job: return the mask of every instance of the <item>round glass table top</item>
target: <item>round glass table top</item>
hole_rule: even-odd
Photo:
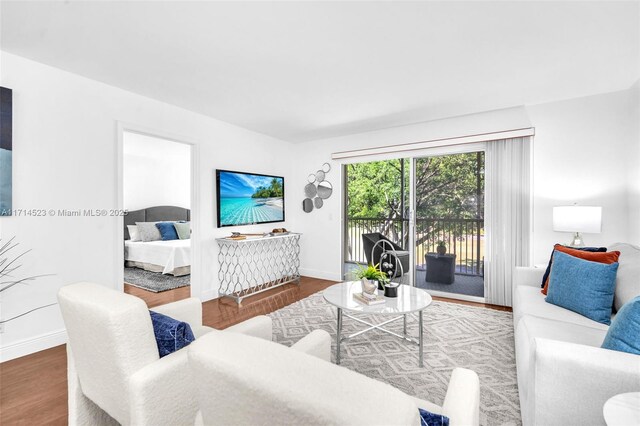
[[[424,290],[406,285],[398,285],[398,297],[392,298],[385,297],[385,304],[366,305],[355,300],[353,295],[362,291],[361,281],[348,281],[331,286],[324,290],[323,295],[325,300],[336,307],[351,311],[374,314],[403,314],[420,311],[424,309],[431,304],[432,300],[431,296]],[[383,295],[383,290],[377,290],[378,294]]]

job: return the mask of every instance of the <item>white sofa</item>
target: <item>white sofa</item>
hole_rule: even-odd
[[[616,394],[640,390],[640,356],[622,352],[608,350],[600,348],[609,327],[581,315],[545,302],[545,297],[540,291],[544,269],[530,268],[516,268],[514,276],[513,301],[513,314],[517,371],[523,425],[604,425],[603,406],[608,399]],[[607,249],[621,251],[615,294],[615,305],[617,310],[627,301],[640,294],[640,248],[627,244],[614,244]]]
[[[147,305],[139,298],[92,283],[76,283],[59,289],[58,298],[67,331],[69,425],[188,425],[194,423],[197,410],[194,386],[188,368],[187,347],[160,359]],[[197,339],[215,330],[202,325],[202,304],[197,298],[190,298],[151,309],[190,324]],[[272,320],[265,316],[259,316],[226,329],[222,334],[243,334],[267,340],[272,338]],[[330,338],[327,333],[318,331],[310,334],[295,345],[297,349],[327,360],[330,355],[326,345]]]
[[[213,331],[192,343],[188,349],[189,364],[196,384],[200,413],[197,424],[214,425],[400,425],[421,425],[418,407],[450,417],[450,426],[479,425],[479,380],[477,374],[470,370],[458,368],[453,371],[443,406],[412,397],[391,386],[321,359],[267,341],[238,334]],[[327,338],[324,343],[326,351],[330,348],[331,339]]]

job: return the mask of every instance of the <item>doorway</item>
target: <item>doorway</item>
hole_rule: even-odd
[[[485,186],[485,158],[484,151],[414,158],[415,263],[415,286],[429,290],[434,294],[443,293],[484,299],[484,263],[485,241],[484,212]]]
[[[344,279],[354,279],[354,272],[362,265],[376,264],[375,253],[369,252],[372,240],[386,239],[392,244],[398,257],[403,259],[397,265],[402,270],[394,280],[426,289],[434,295],[477,301],[484,301],[484,258],[485,240],[484,211],[485,189],[484,184],[485,164],[484,145],[476,145],[474,150],[460,152],[441,150],[428,152],[425,156],[344,164],[344,184],[345,190],[343,243]]]
[[[122,134],[122,206],[127,213],[123,218],[124,250],[122,260],[124,291],[142,298],[150,305],[154,305],[188,298],[191,293],[192,229],[191,225],[192,163],[192,145],[150,135],[125,130]]]

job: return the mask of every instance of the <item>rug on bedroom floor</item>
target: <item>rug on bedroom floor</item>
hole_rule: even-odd
[[[370,377],[390,384],[406,393],[441,405],[444,399],[451,372],[455,366],[473,369],[479,375],[481,388],[480,409],[480,424],[485,425],[521,425],[516,375],[512,313],[452,303],[434,301],[424,312],[424,368],[418,368],[417,346],[382,332],[371,331],[343,343],[341,365]],[[273,319],[274,340],[289,346],[315,329],[324,329],[332,335],[332,359],[335,363],[336,308],[325,302],[321,293],[317,293],[268,315]],[[343,319],[343,332],[348,335],[364,327],[349,318]],[[417,337],[417,318],[410,315],[408,319],[408,331]],[[389,330],[402,334],[402,321],[398,320],[386,326]],[[382,317],[362,315],[363,319],[380,323]]]
[[[166,274],[152,272],[137,268],[124,268],[124,279],[125,283],[156,293],[190,285],[190,275],[187,275],[176,277],[172,275],[164,275]]]

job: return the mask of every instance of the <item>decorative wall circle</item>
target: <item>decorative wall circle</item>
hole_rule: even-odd
[[[309,213],[316,209],[322,208],[325,200],[331,197],[333,191],[333,187],[331,183],[325,180],[327,173],[331,171],[331,164],[327,162],[322,164],[321,168],[314,173],[308,175],[307,179],[308,183],[304,186],[304,193],[306,198],[303,200],[302,207],[304,212]]]
[[[314,204],[314,203],[312,199],[311,198],[307,198],[303,200],[303,211],[307,213],[310,213],[312,210],[313,212]]]
[[[317,194],[320,199],[328,199],[332,194],[332,189],[333,191],[332,185],[330,182],[326,181],[320,181],[322,182],[318,183],[317,190]]]
[[[316,185],[312,183],[308,183],[305,187],[304,189],[305,195],[306,197],[311,198],[315,197],[317,194],[317,189]]]

